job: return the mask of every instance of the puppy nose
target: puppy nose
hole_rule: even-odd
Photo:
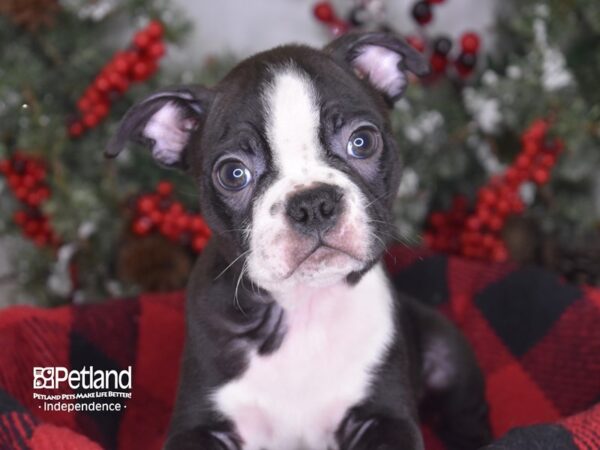
[[[337,222],[341,209],[341,201],[342,195],[339,189],[334,186],[328,185],[322,185],[318,187],[305,190],[295,194],[289,199],[286,208],[286,212],[291,223],[297,230],[305,234],[322,233],[333,227]]]

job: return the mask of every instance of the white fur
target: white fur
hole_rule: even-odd
[[[248,273],[253,282],[272,292],[286,292],[299,283],[312,286],[321,286],[340,281],[351,272],[359,269],[370,256],[371,232],[364,206],[367,202],[357,186],[342,172],[328,165],[322,156],[326,153],[319,140],[320,113],[316,90],[306,74],[291,66],[276,72],[274,78],[263,94],[263,100],[267,111],[266,132],[278,177],[260,198],[256,201],[253,212],[253,220],[249,238],[251,250],[247,260]],[[337,225],[325,236],[328,243],[342,249],[347,253],[319,251],[297,269],[298,263],[311,247],[311,239],[301,235],[291,228],[285,212],[285,203],[291,194],[311,187],[317,183],[325,183],[337,186],[343,191],[344,212]],[[288,302],[293,299],[281,299]]]
[[[180,109],[172,102],[167,103],[153,115],[144,128],[143,135],[155,141],[155,144],[152,151],[155,158],[168,165],[172,165],[179,161],[182,152],[188,142],[190,133],[194,125],[193,121],[183,119]]]
[[[326,288],[307,289],[300,287],[287,293],[280,303],[293,305],[286,313],[287,333],[280,348],[268,356],[251,355],[248,368],[238,379],[230,382],[214,393],[213,399],[218,410],[233,421],[244,443],[243,450],[318,450],[335,449],[334,433],[348,410],[368,395],[373,372],[381,361],[393,338],[394,331],[392,298],[382,266],[376,266],[353,288],[342,282]],[[291,296],[295,301],[289,302]]]
[[[399,95],[404,91],[407,81],[405,74],[398,68],[398,64],[402,61],[402,56],[394,51],[379,46],[367,45],[362,48],[360,54],[353,60],[352,64],[358,71],[360,75],[367,76],[370,81],[376,88],[392,97]]]

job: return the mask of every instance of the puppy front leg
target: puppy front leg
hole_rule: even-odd
[[[184,430],[170,435],[162,450],[241,450],[242,448],[238,439],[232,432],[211,430],[201,426],[188,430]]]
[[[409,418],[396,418],[367,414],[362,411],[352,411],[346,418],[338,430],[336,434],[340,450],[423,450],[424,446],[419,428],[416,420]]]

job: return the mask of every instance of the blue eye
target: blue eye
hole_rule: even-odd
[[[222,187],[228,190],[236,191],[245,188],[250,182],[252,178],[250,170],[240,161],[236,160],[228,160],[221,163],[217,171],[217,177]]]
[[[378,147],[379,141],[379,137],[375,129],[363,127],[353,132],[347,144],[347,153],[354,158],[363,159],[370,157],[374,154]]]

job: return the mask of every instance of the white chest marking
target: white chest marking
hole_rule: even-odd
[[[216,408],[233,421],[244,443],[244,450],[321,450],[336,448],[333,436],[347,410],[368,396],[374,370],[382,360],[394,335],[392,296],[382,268],[376,265],[354,288],[344,285],[308,292],[298,291],[277,299],[285,308],[287,303],[294,306],[286,309],[287,333],[280,348],[266,356],[251,354],[247,370],[239,377],[216,391],[213,397]]]

